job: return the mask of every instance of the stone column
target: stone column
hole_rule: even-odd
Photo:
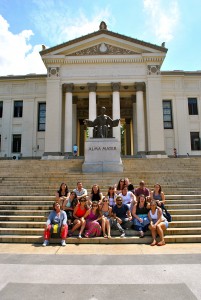
[[[70,84],[66,84],[64,85],[65,95],[65,131],[64,138],[64,152],[71,155],[72,151],[73,144],[72,139],[72,128],[73,120],[72,122],[73,112],[73,101],[72,103],[73,98],[73,94],[72,93],[73,89],[73,85],[71,82]]]
[[[111,83],[113,94],[113,99],[112,116],[113,120],[118,119],[120,119],[120,82],[115,82],[117,83]],[[118,127],[113,127],[113,137],[114,137],[119,141],[121,142],[120,128],[120,124],[119,123]]]
[[[89,97],[89,120],[94,121],[94,118],[95,120],[97,116],[96,109],[96,94],[97,84],[95,83],[88,83]],[[93,137],[93,128],[89,128],[89,137]]]
[[[146,150],[145,135],[145,116],[144,105],[143,92],[145,85],[143,82],[139,82],[135,84],[136,88],[136,104],[137,116],[136,114],[137,120],[137,132],[138,150],[138,154],[145,154]]]

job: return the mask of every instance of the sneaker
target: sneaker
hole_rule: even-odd
[[[125,233],[123,233],[119,236],[122,238],[125,238]]]
[[[62,240],[61,242],[61,246],[66,246],[66,244],[65,240]]]
[[[42,245],[43,246],[45,247],[49,245],[49,241],[47,240],[45,240]]]
[[[79,239],[82,239],[82,235],[80,233],[78,236]]]

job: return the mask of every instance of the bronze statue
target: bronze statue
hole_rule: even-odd
[[[88,127],[94,127],[93,134],[93,138],[111,138],[112,136],[112,127],[117,127],[119,124],[120,119],[112,120],[109,116],[105,115],[106,109],[105,107],[101,107],[101,115],[100,115],[93,121],[91,121],[87,119],[84,120],[85,125]]]

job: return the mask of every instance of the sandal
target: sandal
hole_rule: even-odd
[[[150,246],[154,246],[158,244],[156,243],[158,242],[154,241],[150,244]]]
[[[108,239],[112,238],[111,237],[111,235],[108,235]]]
[[[105,237],[103,238],[108,238],[107,234],[102,235]]]
[[[143,238],[144,238],[144,232],[142,231],[140,231],[140,236],[138,237]]]
[[[164,246],[165,245],[165,241],[161,241],[156,245],[160,246]]]

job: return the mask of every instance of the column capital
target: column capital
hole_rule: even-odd
[[[143,82],[136,82],[134,85],[136,89],[137,93],[139,91],[144,91],[145,89],[145,83]]]
[[[74,84],[72,83],[68,83],[70,84],[63,84],[63,89],[65,93],[69,92],[73,93],[72,92],[74,88]]]
[[[87,83],[89,92],[96,92],[97,87],[97,83]]]
[[[112,90],[113,92],[117,91],[121,91],[120,90],[121,83],[119,82],[112,82],[111,84]]]

